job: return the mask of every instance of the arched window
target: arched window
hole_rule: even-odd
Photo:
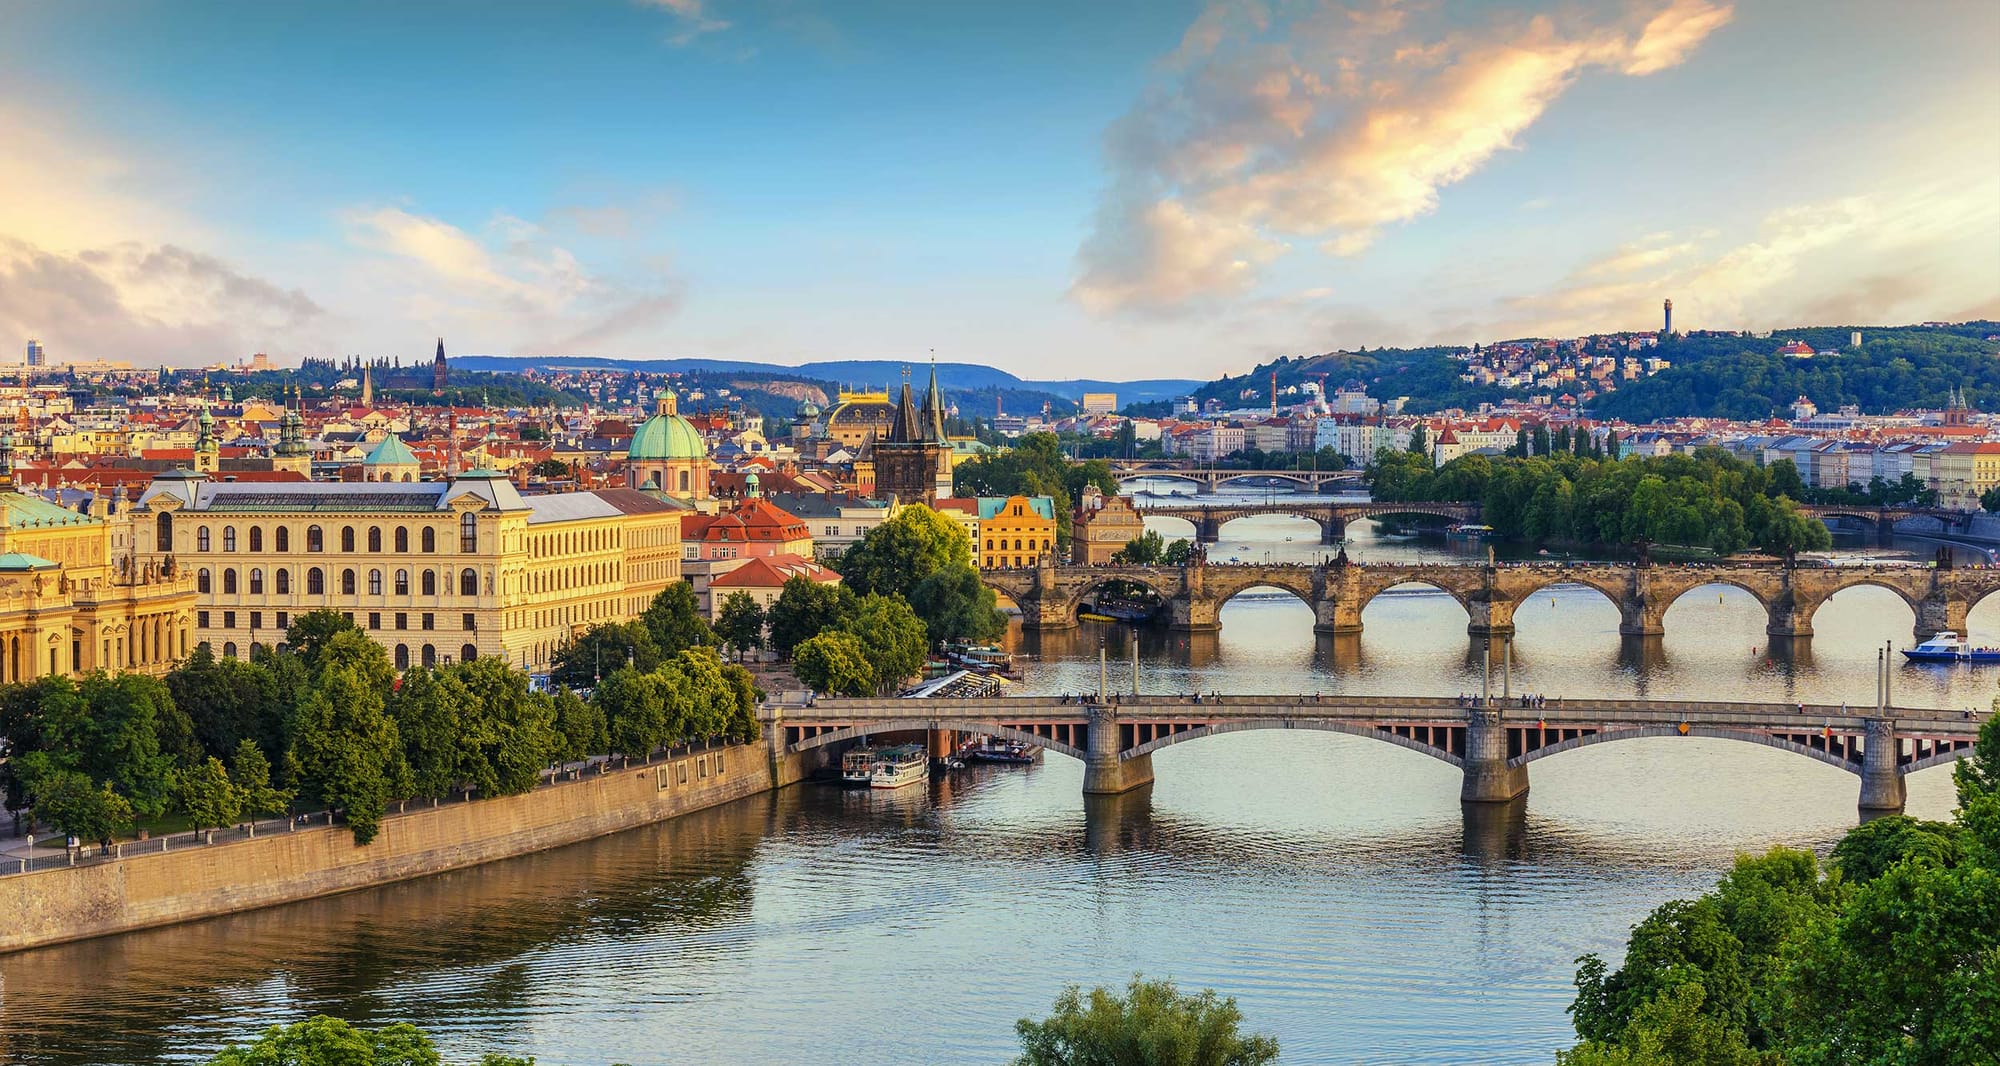
[[[306,550],[310,553],[324,552],[324,537],[322,528],[315,525],[309,527],[306,535],[307,543]]]
[[[211,592],[211,573],[207,568],[201,568],[197,574],[197,591],[202,594],[207,594]]]
[[[462,646],[460,658],[462,662],[473,662],[477,657],[477,650],[475,645],[469,643]]]
[[[156,533],[159,551],[170,552],[174,550],[173,537],[172,513],[163,511],[156,517]]]
[[[407,527],[398,526],[394,531],[394,550],[398,553],[407,553],[409,549],[409,539]]]
[[[477,535],[476,516],[471,512],[467,512],[461,515],[460,526],[460,552],[465,553],[477,553]]]
[[[211,550],[210,530],[205,526],[198,528],[197,535],[197,550],[201,552],[207,552]]]
[[[394,591],[396,596],[407,596],[410,590],[409,571],[402,569],[395,571],[394,580]]]
[[[435,553],[436,549],[436,532],[434,528],[426,527],[421,530],[420,541],[422,551],[426,553]]]
[[[356,549],[356,538],[354,528],[350,526],[342,528],[341,535],[341,552],[352,554]]]
[[[223,647],[223,654],[225,658],[234,659],[238,657],[237,652],[237,645],[233,642],[226,642]]]
[[[425,596],[436,596],[435,572],[427,569],[421,573],[421,593]]]
[[[276,529],[274,534],[275,550],[282,553],[290,551],[289,542],[289,529],[281,526]]]
[[[421,662],[423,666],[427,668],[435,666],[437,661],[437,654],[434,646],[430,644],[423,644],[421,651]]]
[[[382,535],[379,527],[370,527],[367,536],[368,551],[372,553],[379,553],[382,549]]]
[[[224,594],[234,594],[238,591],[237,572],[232,568],[223,568],[222,575],[222,590]]]
[[[264,591],[264,571],[260,568],[251,568],[248,573],[248,592],[253,595],[262,595]]]
[[[396,671],[406,671],[410,665],[410,654],[409,647],[405,644],[397,644],[394,653],[394,662]]]
[[[308,570],[306,574],[306,588],[307,594],[316,596],[325,594],[325,583],[323,571],[316,566]]]
[[[466,568],[460,574],[460,596],[477,596],[477,576],[474,570],[470,568]]]
[[[248,530],[248,545],[251,552],[263,552],[263,536],[261,527],[253,526]]]
[[[341,592],[345,595],[355,595],[357,587],[356,580],[356,572],[352,569],[346,569],[342,571]]]
[[[223,529],[223,550],[226,552],[233,552],[237,550],[237,536],[234,527],[230,526]]]
[[[382,596],[383,588],[383,575],[380,569],[370,569],[368,580],[369,596]]]
[[[274,571],[275,592],[279,595],[289,595],[291,591],[289,573],[289,569],[279,568]]]
[[[691,491],[690,486],[690,472],[687,470],[681,470],[678,475],[680,491],[685,492]]]

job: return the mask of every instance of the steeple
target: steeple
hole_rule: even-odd
[[[892,443],[914,443],[921,440],[924,429],[914,398],[907,368],[905,370],[899,398],[888,439]]]
[[[945,428],[945,417],[941,390],[937,379],[935,353],[932,349],[929,382],[925,393],[923,418],[926,440],[937,443],[945,443],[947,439]]]

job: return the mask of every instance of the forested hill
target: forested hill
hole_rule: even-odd
[[[1641,423],[1687,414],[1758,420],[1784,410],[1801,394],[1825,412],[1856,403],[1867,413],[1946,406],[1950,389],[1962,387],[1969,405],[1982,410],[2000,409],[2000,344],[1982,339],[2000,331],[2000,323],[1982,322],[1957,327],[1876,329],[1859,327],[1864,339],[1859,349],[1849,348],[1850,327],[1808,328],[1775,332],[1771,338],[1683,338],[1662,346],[1659,354],[1673,362],[1672,368],[1594,399],[1588,407],[1595,416]],[[1791,339],[1838,352],[1801,359],[1777,355],[1777,347]]]
[[[1402,396],[1410,397],[1409,411],[1421,414],[1448,407],[1475,408],[1480,402],[1499,402],[1510,397],[1510,391],[1492,386],[1476,386],[1458,379],[1466,367],[1452,355],[1463,350],[1453,345],[1407,349],[1385,348],[1302,357],[1283,357],[1238,376],[1225,376],[1193,392],[1198,400],[1218,399],[1229,407],[1252,406],[1268,403],[1272,372],[1276,373],[1280,388],[1320,379],[1323,374],[1330,391],[1352,381],[1362,382],[1369,396],[1384,400]],[[1295,397],[1281,402],[1295,402]]]

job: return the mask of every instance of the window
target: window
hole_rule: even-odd
[[[350,568],[342,571],[341,588],[342,595],[356,595],[356,572]]]
[[[435,647],[430,644],[423,644],[421,651],[421,662],[425,668],[436,666],[437,657]]]
[[[434,629],[434,613],[426,612],[421,615],[421,629],[428,631]]]
[[[276,613],[276,625],[279,630],[289,630],[289,612],[281,611]]]
[[[370,527],[367,534],[368,551],[372,553],[379,553],[382,549],[382,535],[379,527]]]
[[[372,569],[369,573],[368,581],[369,595],[374,596],[380,596],[383,592],[383,575],[380,569]]]
[[[353,527],[343,527],[341,534],[341,552],[352,554],[356,549],[356,539]]]
[[[206,594],[211,593],[211,574],[208,569],[204,568],[197,571],[197,593]]]
[[[226,642],[223,647],[223,654],[225,658],[233,659],[237,658],[237,645],[233,642]]]
[[[405,644],[398,644],[395,649],[394,656],[395,669],[399,671],[407,670],[410,665],[410,656],[409,647]]]
[[[475,645],[469,643],[461,646],[461,662],[471,662],[477,659],[477,650]]]
[[[210,615],[208,611],[197,611],[197,627],[201,629],[207,629],[210,625]]]
[[[210,533],[209,529],[204,526],[197,529],[197,550],[201,552],[207,552],[211,550]]]
[[[322,528],[315,525],[308,528],[306,536],[307,540],[306,550],[311,553],[324,552],[324,541]]]
[[[289,542],[289,530],[284,527],[280,527],[275,530],[274,538],[275,544],[275,550],[282,553],[290,551]]]
[[[226,629],[234,629],[236,626],[236,616],[234,611],[224,611],[222,614],[222,627]]]
[[[306,572],[306,588],[307,594],[317,596],[325,594],[325,584],[323,571],[319,568],[313,567]]]
[[[690,471],[683,469],[678,474],[679,491],[686,492],[691,491],[690,486]]]
[[[262,613],[259,611],[252,611],[249,615],[249,627],[253,633],[262,628]]]
[[[394,593],[398,596],[408,596],[410,589],[409,574],[407,570],[400,569],[395,572],[394,579]]]
[[[420,538],[421,550],[426,553],[434,553],[436,549],[435,528],[426,527],[421,530]]]
[[[289,570],[284,568],[280,568],[274,571],[275,590],[278,595],[289,595],[291,591],[290,585]]]
[[[238,591],[237,572],[233,568],[225,568],[222,572],[222,590],[224,594],[234,594]]]
[[[170,552],[174,550],[173,535],[173,516],[171,512],[162,511],[156,518],[156,533],[159,551]]]
[[[398,526],[394,532],[394,550],[398,553],[407,553],[409,549],[409,538],[407,528]]]
[[[436,583],[434,571],[426,569],[421,573],[421,591],[424,596],[436,596]]]
[[[466,567],[460,574],[460,584],[459,595],[464,596],[477,596],[477,576],[474,570]]]
[[[248,574],[249,592],[253,595],[262,595],[264,591],[264,574],[261,568],[252,568]]]
[[[248,543],[250,552],[263,552],[263,536],[261,527],[252,526],[248,532]]]
[[[475,631],[477,627],[476,624],[476,615],[473,613],[464,613],[462,616],[462,629],[466,631]]]
[[[408,613],[398,612],[394,616],[394,628],[398,630],[407,630],[408,626]]]
[[[237,537],[235,529],[232,526],[223,528],[223,550],[226,552],[233,552],[237,550]]]
[[[471,512],[466,512],[461,515],[460,524],[460,552],[465,553],[477,553],[477,525],[476,516]]]
[[[381,628],[381,617],[379,612],[370,612],[368,615],[367,628],[371,630],[377,630]]]

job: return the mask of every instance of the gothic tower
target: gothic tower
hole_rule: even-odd
[[[440,336],[438,340],[432,370],[434,394],[442,394],[447,387],[448,375],[448,367],[444,347]]]
[[[921,502],[928,506],[951,493],[950,447],[944,429],[944,407],[934,365],[921,407],[916,403],[909,380],[904,381],[888,436],[872,444],[876,493],[893,496],[903,503]]]

